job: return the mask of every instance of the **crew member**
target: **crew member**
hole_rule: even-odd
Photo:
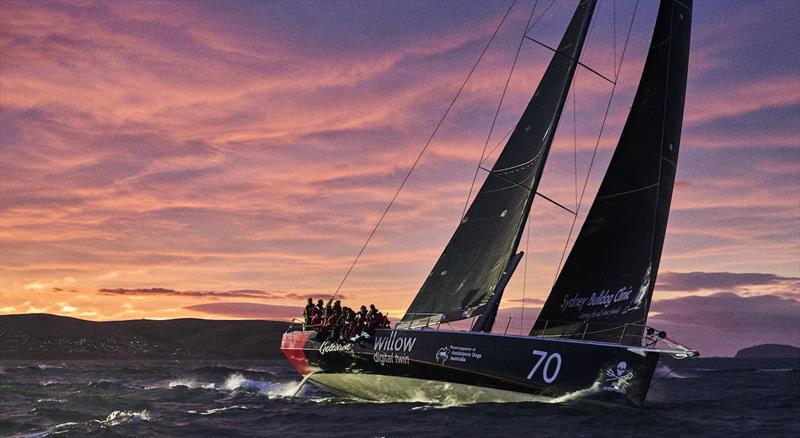
[[[332,301],[331,303],[330,299],[325,307],[325,324],[330,324],[330,322],[333,316]]]
[[[323,300],[319,299],[315,307],[314,312],[314,317],[312,321],[312,325],[318,325],[323,323],[324,313],[324,307]]]
[[[311,325],[312,323],[314,312],[314,307],[313,300],[310,296],[307,301],[307,305],[305,307],[304,312],[304,316],[305,324],[307,325]]]

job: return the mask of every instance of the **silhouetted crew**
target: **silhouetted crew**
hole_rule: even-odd
[[[313,322],[314,325],[322,324],[325,312],[324,314],[324,307],[323,300],[319,299],[316,306],[315,307]]]
[[[355,329],[355,313],[352,309],[348,307],[344,307],[343,311],[344,315],[343,318],[344,322],[344,326],[342,336],[343,338],[348,339],[354,335]]]
[[[353,337],[359,336],[363,331],[365,327],[366,323],[367,310],[365,306],[361,306],[361,311],[355,312],[353,323],[353,329],[352,333]]]
[[[332,304],[330,300],[325,307],[325,324],[330,324],[330,322],[333,316],[333,313]]]
[[[328,324],[333,328],[332,337],[332,341],[338,341],[340,338],[342,330],[344,324],[343,311],[340,300],[337,300],[334,305],[332,309],[332,314],[329,320]]]
[[[315,309],[313,302],[313,298],[309,297],[305,306],[303,312],[304,321],[306,325],[311,325]]]
[[[313,300],[312,298],[308,298],[307,303],[304,310],[304,316],[305,324],[307,325],[311,325],[312,323],[313,318],[314,314],[314,307]]]
[[[367,331],[370,335],[374,334],[376,328],[380,328],[383,327],[383,316],[381,312],[376,308],[374,304],[371,304],[369,312],[366,317]]]

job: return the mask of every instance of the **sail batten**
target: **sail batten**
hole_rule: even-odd
[[[648,54],[634,101],[607,171],[574,245],[532,330],[531,335],[579,335],[583,338],[606,341],[638,342],[637,329],[629,330],[626,326],[642,324],[646,322],[662,251],[675,176],[680,140],[686,85],[690,36],[691,1],[662,0]]]
[[[431,322],[458,320],[479,314],[485,310],[509,262],[516,252],[566,98],[573,78],[597,0],[581,0],[558,47],[559,54],[554,54],[531,100],[451,239],[403,318],[403,324],[410,327]]]

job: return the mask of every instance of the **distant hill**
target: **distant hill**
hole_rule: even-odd
[[[762,344],[742,349],[738,351],[735,356],[737,358],[800,358],[800,348],[788,345],[774,344]]]
[[[287,326],[285,322],[254,320],[214,320],[192,319],[158,320],[136,320],[105,322],[95,322],[46,314],[0,315],[0,359],[30,359],[34,360],[89,359],[265,359],[282,357],[279,347],[281,336]]]

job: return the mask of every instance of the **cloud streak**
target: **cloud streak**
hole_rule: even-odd
[[[787,290],[797,292],[800,288],[800,277],[786,277],[765,273],[743,273],[721,272],[666,272],[659,275],[657,287],[658,290],[672,291],[693,292],[704,290],[746,290],[754,286],[777,286]]]
[[[199,304],[185,307],[186,310],[216,317],[223,317],[237,319],[256,319],[279,320],[287,320],[298,317],[302,315],[302,308],[300,307],[260,304],[244,302],[228,302],[226,303],[211,303]]]
[[[770,296],[759,296],[745,297],[729,292],[722,292],[707,296],[691,296],[655,302],[651,308],[652,315],[648,324],[667,330],[669,336],[699,349],[704,356],[732,356],[740,349],[756,344],[772,342],[800,346],[800,332],[798,328],[797,316],[800,312],[800,300]]]
[[[132,289],[118,288],[112,289],[106,288],[98,289],[98,293],[105,295],[140,296],[169,296],[180,297],[203,298],[246,298],[263,300],[264,299],[273,299],[279,295],[274,292],[270,292],[255,290],[214,291],[178,291],[170,289],[160,288],[142,288]]]

